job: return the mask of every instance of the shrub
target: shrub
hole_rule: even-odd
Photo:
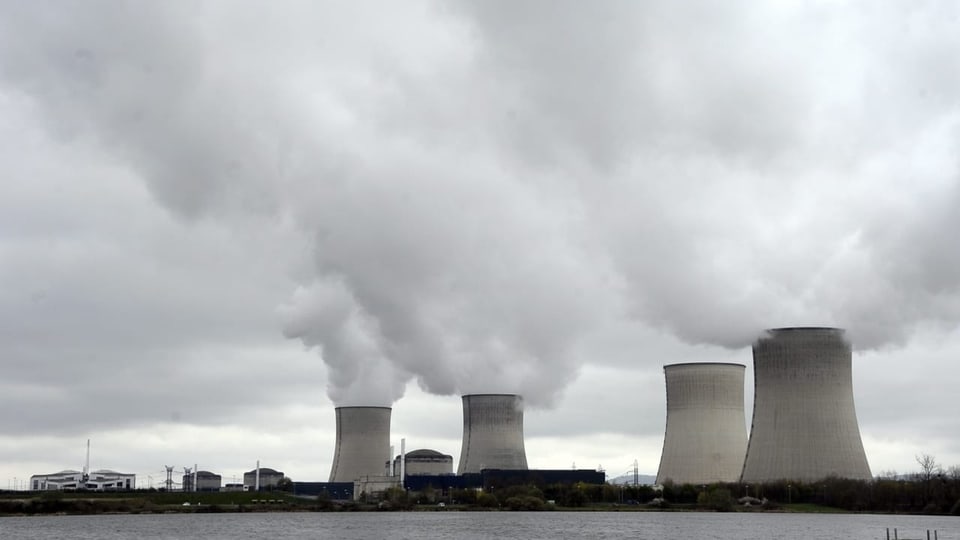
[[[490,493],[482,492],[477,495],[476,500],[476,504],[481,507],[488,508],[495,508],[499,506],[499,502],[497,498]]]
[[[508,498],[505,502],[505,506],[510,510],[519,511],[538,511],[544,509],[544,501],[539,498],[531,496],[517,496]]]
[[[733,510],[734,505],[734,501],[730,491],[725,488],[713,488],[708,491],[702,492],[698,495],[697,502],[700,506],[712,509],[719,512],[728,512]]]

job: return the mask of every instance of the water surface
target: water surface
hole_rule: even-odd
[[[898,528],[900,538],[925,538],[926,530],[937,530],[940,540],[960,539],[960,518],[948,517],[888,515],[659,512],[527,512],[283,513],[127,515],[0,517],[0,539],[134,539],[141,540],[195,538],[210,540],[245,538],[268,539],[299,539],[304,538],[350,540],[385,539],[408,540],[474,539],[517,540],[575,538],[658,540],[680,538],[759,540],[777,538],[816,539],[885,539],[886,529]]]

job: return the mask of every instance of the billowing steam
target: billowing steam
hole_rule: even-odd
[[[609,323],[625,319],[667,329],[686,341],[736,347],[748,344],[764,327],[812,324],[846,326],[856,347],[877,347],[906,340],[918,324],[955,325],[960,315],[960,226],[957,149],[960,145],[960,77],[948,67],[960,42],[949,14],[907,6],[836,15],[816,6],[709,6],[651,2],[530,4],[475,2],[442,8],[426,1],[376,6],[208,3],[198,12],[163,3],[122,8],[111,3],[58,5],[56,10],[22,4],[0,19],[0,57],[4,88],[15,88],[48,116],[51,129],[73,144],[95,145],[138,173],[159,201],[186,219],[215,219],[229,225],[295,223],[313,260],[280,308],[285,334],[317,349],[330,370],[330,397],[339,404],[386,404],[398,399],[411,378],[434,393],[518,392],[532,404],[549,404],[582,364],[604,359],[574,356],[575,345]]]

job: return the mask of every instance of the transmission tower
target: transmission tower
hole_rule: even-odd
[[[172,476],[174,471],[174,466],[165,466],[166,475],[165,486],[167,492],[172,491],[173,485],[173,480]]]

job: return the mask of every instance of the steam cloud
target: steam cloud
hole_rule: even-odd
[[[955,326],[960,314],[960,245],[951,239],[960,226],[957,151],[960,140],[960,76],[948,67],[959,44],[956,7],[872,6],[869,13],[835,13],[816,6],[623,3],[464,3],[445,8],[430,2],[381,6],[233,3],[136,5],[106,2],[55,6],[36,3],[8,6],[0,20],[0,76],[48,116],[51,130],[69,144],[94,146],[138,172],[155,197],[183,219],[276,226],[293,222],[313,257],[308,271],[290,270],[300,284],[280,308],[285,334],[319,350],[330,371],[330,397],[339,404],[387,404],[399,398],[411,377],[431,393],[520,392],[534,405],[548,405],[583,363],[602,359],[576,357],[573,345],[612,321],[628,319],[668,330],[688,342],[741,348],[766,327],[809,324],[846,326],[857,348],[902,343],[919,324]]]

